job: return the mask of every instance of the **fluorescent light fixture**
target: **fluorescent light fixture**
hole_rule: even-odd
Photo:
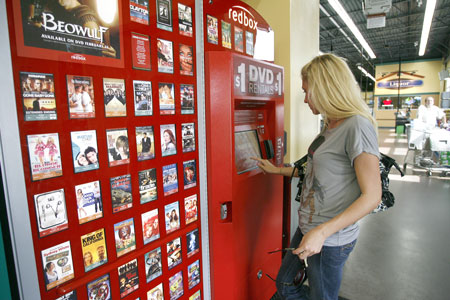
[[[372,59],[376,58],[375,54],[374,53],[352,20],[340,3],[338,0],[328,0],[329,3],[348,27],[359,42],[363,47],[368,54]]]
[[[376,82],[375,78],[363,68],[360,66],[358,66],[358,68],[365,76],[369,77],[372,81]]]
[[[424,19],[421,38],[419,52],[419,56],[423,56],[425,52],[428,39],[432,21],[435,8],[436,4],[436,0],[427,0]]]

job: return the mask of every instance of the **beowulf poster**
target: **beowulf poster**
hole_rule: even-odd
[[[64,189],[60,189],[40,194],[34,195],[35,206],[38,226],[39,234],[40,238],[48,235],[68,228],[68,221],[66,209],[66,205],[64,193]]]
[[[27,140],[30,163],[31,173],[33,181],[62,176],[62,168],[58,133],[50,133],[44,134],[27,135]]]
[[[149,36],[136,33],[131,33],[131,39],[132,47],[131,45],[132,55],[132,61],[134,69],[147,70],[151,70],[150,53],[150,38]]]
[[[180,84],[180,89],[181,109],[181,114],[194,114],[194,85],[188,84]]]
[[[22,95],[24,113],[25,121],[57,120],[57,118],[54,83],[54,78],[53,74],[38,73],[24,72],[20,72],[20,80]]]
[[[146,0],[130,0],[130,17],[131,21],[146,25],[150,24],[149,23],[149,12],[148,1]]]
[[[191,7],[185,5],[180,3],[178,3],[178,11],[179,27],[179,31],[180,35],[191,37],[193,36],[192,17],[192,11]]]
[[[70,241],[65,242],[41,251],[42,261],[44,276],[44,280],[46,289],[49,290],[73,278],[74,278],[74,273],[71,250]]]
[[[125,264],[118,267],[119,284],[119,288],[121,299],[139,288],[139,284],[138,267],[137,259],[134,259],[129,262]]]
[[[71,119],[82,118],[94,118],[95,114],[94,91],[93,78],[89,76],[81,76],[67,75],[67,87],[68,97],[69,111],[69,115]]]
[[[116,67],[123,67],[122,23],[121,6],[117,0],[78,1],[29,0],[13,1],[14,18],[16,33],[18,55],[21,56],[70,62]]]
[[[126,116],[126,102],[125,83],[124,79],[103,78],[103,89],[104,95],[105,113],[106,117],[115,117]]]
[[[136,242],[135,235],[134,222],[133,218],[131,218],[115,224],[114,225],[114,230],[115,242],[117,257],[119,257],[136,249]]]
[[[106,240],[105,233],[103,228],[100,229],[81,236],[81,240],[83,259],[84,266],[85,272],[89,271],[108,262],[106,248]]]
[[[172,0],[156,0],[156,4],[157,28],[169,31],[172,31]]]
[[[152,100],[152,83],[149,81],[145,81],[133,80],[134,95],[135,111],[135,116],[149,116],[153,114],[152,105],[153,107]]]

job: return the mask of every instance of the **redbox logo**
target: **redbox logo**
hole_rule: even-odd
[[[254,20],[256,19],[255,18],[252,13],[245,8],[241,6],[234,6],[229,9],[229,19],[231,19],[236,22],[240,23],[240,24],[250,28],[250,29],[255,30],[256,30],[258,22]],[[241,10],[240,11],[239,13],[236,9],[237,9]]]
[[[75,54],[71,56],[71,59],[83,61],[86,61],[86,57],[82,56],[84,55],[77,54]]]

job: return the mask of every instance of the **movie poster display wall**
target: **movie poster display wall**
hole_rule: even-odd
[[[163,299],[201,299],[201,246],[191,251],[193,239],[200,239],[201,226],[200,220],[197,128],[195,6],[195,0],[100,0],[94,1],[6,0],[20,137],[29,213],[41,299]]]

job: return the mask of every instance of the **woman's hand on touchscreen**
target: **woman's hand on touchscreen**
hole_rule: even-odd
[[[256,161],[258,162],[258,166],[264,173],[265,174],[279,174],[280,172],[280,168],[273,165],[270,161],[256,157],[251,157],[251,159]]]

